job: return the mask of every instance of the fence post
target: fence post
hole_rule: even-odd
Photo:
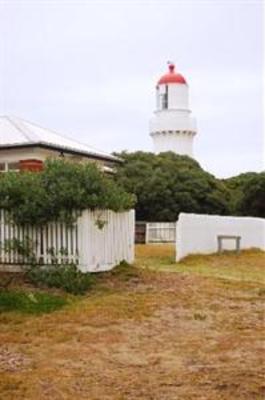
[[[180,213],[176,222],[176,240],[175,244],[176,252],[176,262],[177,262],[181,259],[182,255],[182,233],[181,229],[182,219],[182,214]]]
[[[145,238],[145,244],[148,244],[149,242],[149,223],[146,223]]]
[[[129,249],[130,253],[128,262],[133,263],[135,259],[135,210],[130,210],[129,213],[128,217],[130,223],[129,223],[130,239]]]
[[[90,251],[90,241],[88,236],[89,228],[88,230],[89,220],[89,215],[88,210],[84,210],[81,215],[82,216],[78,217],[77,223],[78,235],[78,241],[77,246],[79,257],[79,269],[83,272],[88,272],[88,263]]]

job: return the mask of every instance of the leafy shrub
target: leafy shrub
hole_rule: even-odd
[[[31,314],[35,314],[48,313],[56,310],[62,307],[66,304],[66,299],[61,297],[45,293],[39,293],[16,291],[0,290],[0,312],[18,311],[24,313]]]
[[[128,281],[132,279],[136,279],[139,278],[139,270],[128,263],[124,260],[120,262],[120,264],[110,271],[108,273],[112,276],[120,278],[120,280],[124,281]]]
[[[92,286],[95,281],[95,277],[90,273],[83,273],[77,269],[75,265],[60,265],[55,266],[50,266],[46,268],[35,267],[31,269],[28,273],[28,277],[31,282],[38,285],[43,285],[49,287],[60,288],[66,291],[75,295],[83,294]]]
[[[110,209],[114,211],[123,211],[132,208],[135,202],[135,197],[129,194],[123,189],[111,178],[103,174],[96,165],[92,163],[82,164],[74,163],[64,160],[46,160],[44,170],[38,173],[27,171],[19,173],[13,172],[8,172],[0,175],[0,208],[6,209],[15,223],[19,225],[43,225],[50,221],[59,220],[71,224],[73,221],[73,216],[77,217],[79,212],[85,209]]]

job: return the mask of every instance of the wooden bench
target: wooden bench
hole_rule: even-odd
[[[218,252],[219,254],[222,253],[223,250],[222,245],[223,240],[227,240],[225,239],[231,240],[235,240],[236,247],[235,249],[238,254],[240,251],[240,244],[241,236],[227,235],[219,235],[217,236],[218,246]]]

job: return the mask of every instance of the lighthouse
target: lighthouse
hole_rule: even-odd
[[[172,63],[168,63],[168,72],[159,79],[156,86],[156,109],[153,117],[150,122],[150,134],[153,140],[154,146],[154,152],[157,154],[163,152],[172,151],[178,154],[193,157],[193,140],[196,133],[196,123],[195,119],[191,117],[191,112],[189,108],[189,88],[186,79],[179,73],[175,71],[175,65]]]

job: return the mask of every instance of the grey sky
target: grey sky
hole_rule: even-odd
[[[106,151],[133,150],[152,150],[152,142],[148,132],[148,123],[155,106],[155,85],[157,80],[166,70],[166,60],[174,60],[177,68],[187,79],[190,89],[190,106],[198,124],[198,134],[195,139],[195,156],[202,166],[219,177],[234,175],[247,170],[259,170],[263,169],[264,143],[262,119],[262,2],[253,0],[171,1],[112,1],[47,1],[0,0],[0,114],[16,115],[79,140]]]

